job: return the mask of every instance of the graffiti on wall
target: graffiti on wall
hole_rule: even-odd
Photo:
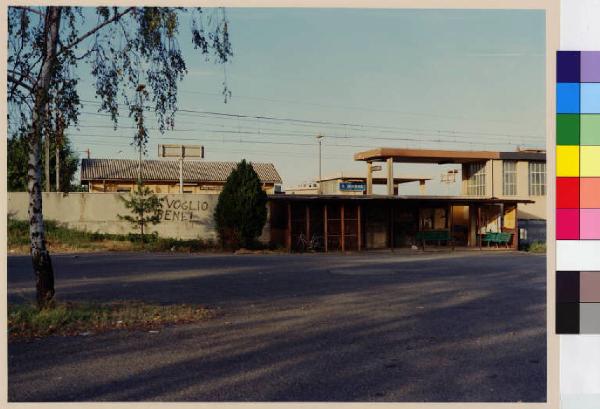
[[[163,197],[163,208],[161,212],[161,221],[187,221],[200,220],[205,218],[211,207],[207,201],[199,200],[168,199],[170,197]]]

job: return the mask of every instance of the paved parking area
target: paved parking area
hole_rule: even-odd
[[[165,401],[546,401],[545,257],[522,252],[469,252],[416,255],[383,253],[352,255],[252,255],[110,254],[54,255],[58,297],[62,300],[101,300],[134,299],[165,303],[201,303],[217,310],[217,317],[200,323],[165,328],[158,333],[117,331],[92,336],[58,337],[9,344],[9,401],[66,401],[79,400],[110,401],[156,400]],[[8,257],[9,302],[33,297],[33,280],[28,257]]]

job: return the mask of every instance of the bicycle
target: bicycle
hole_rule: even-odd
[[[300,233],[298,237],[297,244],[296,246],[299,252],[305,252],[309,245],[309,242],[304,234],[305,233]]]
[[[302,252],[309,251],[319,251],[323,248],[322,243],[321,237],[313,234],[309,241],[304,234],[305,233],[300,233],[298,237],[297,246],[298,251]]]

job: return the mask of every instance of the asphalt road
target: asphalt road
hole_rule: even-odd
[[[62,300],[106,300],[137,299],[165,303],[200,303],[218,310],[217,317],[200,323],[163,328],[159,333],[116,331],[91,336],[57,337],[9,344],[9,401],[125,401],[148,400],[171,401],[546,401],[545,257],[509,252],[473,252],[448,255],[414,256],[387,253],[352,255],[244,255],[98,254],[54,256],[58,297]],[[33,280],[28,257],[8,257],[9,301],[33,298]]]

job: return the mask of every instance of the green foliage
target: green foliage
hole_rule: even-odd
[[[529,246],[527,250],[527,251],[535,253],[545,253],[546,251],[546,244],[545,242],[537,241],[533,241]]]
[[[188,71],[177,37],[180,21],[179,14],[190,13],[193,46],[206,56],[212,51],[218,62],[225,63],[232,54],[226,15],[223,9],[218,9],[219,18],[209,18],[203,23],[202,8],[189,9],[166,7],[96,7],[96,16],[90,16],[82,7],[54,6],[8,6],[7,95],[9,135],[26,134],[29,142],[28,169],[30,169],[29,210],[33,269],[35,274],[38,299],[47,301],[54,293],[54,275],[50,258],[45,248],[40,178],[41,172],[40,148],[43,135],[62,135],[72,125],[77,125],[81,106],[78,90],[79,73],[88,71],[99,104],[98,111],[108,113],[116,129],[121,108],[127,108],[136,121],[138,130],[145,129],[144,125],[135,114],[139,109],[139,86],[145,83],[160,132],[173,127],[178,104],[178,85]],[[145,133],[137,132],[132,143],[142,146],[146,144]],[[143,237],[145,221],[143,216],[137,220]],[[151,215],[148,221],[152,224],[155,218]],[[228,89],[224,83],[224,95]]]
[[[215,243],[198,239],[185,240],[169,238],[162,238],[155,234],[147,234],[143,237],[139,234],[111,234],[83,231],[69,228],[51,220],[45,220],[44,223],[46,235],[46,239],[51,247],[56,246],[80,250],[99,248],[103,242],[129,242],[130,245],[118,248],[124,250],[135,250],[158,251],[196,252],[215,248]],[[7,233],[8,248],[29,245],[29,225],[27,221],[16,220],[8,218]]]
[[[129,109],[131,114],[136,102],[136,89],[141,84],[145,84],[161,132],[172,127],[177,107],[178,85],[188,71],[178,36],[183,21],[189,21],[193,49],[207,59],[212,55],[217,63],[227,63],[233,54],[229,35],[228,20],[223,7],[207,11],[201,8],[159,7],[96,7],[94,16],[80,7],[60,7],[60,28],[57,51],[49,94],[49,104],[53,125],[65,129],[78,122],[81,104],[78,90],[79,72],[90,71],[101,111],[109,114],[116,128],[121,108]],[[28,106],[45,51],[44,19],[50,7],[8,7],[8,70],[11,74],[8,78],[9,123],[21,129],[30,129],[30,111]],[[223,93],[226,97],[230,94],[224,82]],[[87,36],[88,31],[99,28],[92,36]],[[84,64],[83,71],[77,68]]]
[[[260,180],[250,163],[242,160],[230,174],[221,192],[215,209],[214,218],[222,245],[233,248],[248,247],[255,245],[256,239],[261,233],[267,219],[267,196],[262,188]]]
[[[115,329],[155,329],[168,324],[187,323],[207,319],[212,315],[210,311],[200,306],[183,304],[165,305],[156,305],[139,302],[93,303],[52,303],[42,310],[29,303],[8,305],[8,332],[11,339],[42,337],[53,334],[66,335],[76,335],[82,332],[100,332]]]
[[[7,173],[8,191],[27,191],[28,144],[26,138],[22,135],[15,136],[7,140]],[[77,186],[73,184],[73,180],[78,167],[79,158],[73,151],[69,140],[65,137],[59,149],[60,161],[60,190],[63,192],[70,192],[78,190]],[[51,191],[55,191],[56,159],[55,155],[56,143],[53,137],[51,138],[50,149],[50,177]],[[42,172],[42,186],[45,186],[45,172]]]
[[[105,235],[98,233],[94,233],[71,229],[65,227],[52,220],[45,220],[44,225],[46,236],[46,240],[50,243],[59,243],[65,245],[76,245],[84,247],[95,241],[101,241],[111,237],[111,235]],[[8,245],[11,246],[27,245],[30,243],[29,238],[29,222],[20,220],[8,219],[7,233]]]
[[[132,215],[118,215],[119,219],[127,221],[131,224],[133,228],[139,228],[142,239],[144,241],[145,229],[149,224],[155,225],[161,222],[162,203],[162,199],[155,195],[149,188],[138,182],[133,192],[126,198],[122,196],[120,198],[125,205],[125,207],[131,211]]]

